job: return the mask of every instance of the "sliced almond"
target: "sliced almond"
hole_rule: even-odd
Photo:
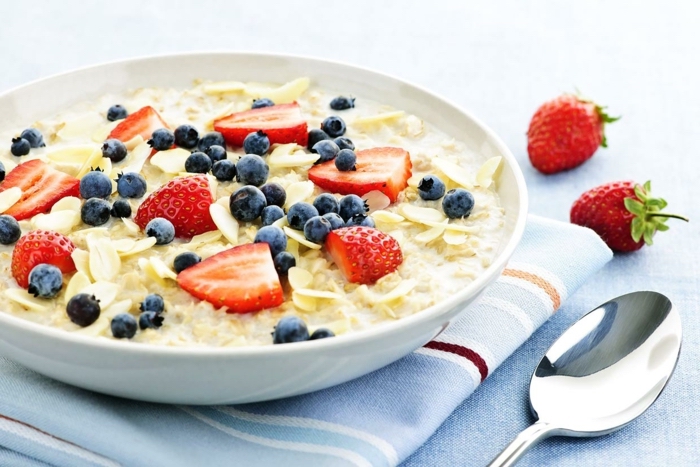
[[[130,299],[126,299],[111,303],[107,308],[102,310],[101,316],[105,316],[106,318],[110,319],[119,314],[131,312],[130,311],[133,305],[133,301]]]
[[[156,244],[156,237],[147,237],[136,241],[133,247],[129,250],[124,252],[120,252],[119,255],[121,258],[129,256],[148,250]]]
[[[474,227],[466,226],[458,224],[450,223],[443,224],[435,222],[427,221],[423,221],[420,223],[433,227],[439,227],[444,226],[445,230],[455,231],[468,233],[472,234],[480,232],[480,227]]]
[[[443,213],[435,209],[431,208],[415,206],[408,203],[403,203],[399,205],[399,211],[403,216],[411,221],[421,223],[425,221],[436,222],[442,222],[446,217]]]
[[[374,190],[369,192],[362,196],[362,199],[365,200],[369,208],[369,213],[373,213],[374,211],[381,210],[389,206],[391,203],[390,199],[382,192],[377,190]]]
[[[377,221],[385,223],[398,223],[404,221],[405,219],[404,217],[398,214],[389,211],[381,210],[377,210],[370,215]]]
[[[216,200],[215,204],[221,205],[223,207],[227,209],[230,209],[230,198],[229,196],[225,196]],[[240,187],[236,187],[233,189],[237,189]]]
[[[424,176],[424,174],[416,173],[414,173],[407,181],[408,186],[415,188],[417,188],[420,182]]]
[[[154,271],[163,279],[168,279],[177,280],[177,274],[172,270],[160,259],[157,257],[153,256],[149,259]]]
[[[403,231],[401,230],[394,230],[386,233],[396,240],[399,244],[400,245],[402,245],[405,240],[405,236]]]
[[[295,294],[316,298],[338,300],[343,298],[343,296],[337,293],[328,291],[322,291],[306,288],[295,288],[294,291]]]
[[[289,82],[277,88],[271,88],[258,85],[250,85],[246,86],[245,93],[255,98],[267,97],[277,104],[282,104],[291,103],[297,100],[308,88],[310,84],[310,79],[307,77],[302,77]]]
[[[459,245],[464,244],[467,240],[467,234],[463,232],[460,232],[452,230],[447,230],[443,235],[443,239],[447,244],[452,245]]]
[[[202,244],[212,243],[218,240],[222,237],[222,232],[219,230],[214,230],[197,235],[193,236],[188,244],[188,245],[192,246],[196,246]]]
[[[405,111],[392,111],[370,116],[356,118],[352,123],[353,125],[368,126],[390,122],[405,115]]]
[[[50,213],[51,214],[38,214],[32,218],[32,224],[35,229],[42,230],[51,230],[65,235],[71,232],[73,228],[81,223],[81,217],[80,212],[69,210],[63,210]]]
[[[309,181],[302,181],[300,182],[295,182],[290,184],[286,189],[287,196],[285,204],[285,208],[288,209],[293,205],[298,202],[303,201],[312,196],[315,186],[313,182]]]
[[[237,102],[233,102],[220,109],[212,116],[208,119],[204,126],[206,128],[213,128],[213,122],[218,119],[223,118],[230,115],[235,112],[236,112],[237,108]]]
[[[146,160],[147,160],[151,153],[153,149],[144,141],[143,141],[132,149],[127,160],[129,164],[123,168],[123,173],[131,172],[140,173]]]
[[[238,245],[239,223],[231,214],[229,210],[215,203],[210,205],[209,209],[212,219],[217,227],[228,241],[233,245]]]
[[[55,203],[51,209],[51,213],[59,211],[71,211],[80,212],[81,208],[81,201],[78,197],[69,196],[61,199]]]
[[[279,144],[275,145],[273,149],[268,156],[268,161],[270,157],[276,157],[289,156],[302,147],[295,143],[288,143],[286,144]]]
[[[163,287],[166,287],[167,285],[165,281],[155,270],[152,264],[148,259],[144,258],[138,258],[138,264],[139,266],[146,275],[146,276],[150,278]]]
[[[284,216],[274,222],[271,224],[277,227],[282,228],[289,225],[288,222],[288,220],[286,216]]]
[[[46,311],[53,307],[53,302],[48,300],[35,298],[24,289],[14,288],[4,290],[5,296],[12,301],[20,305],[26,309],[39,312]]]
[[[424,124],[422,120],[414,115],[410,115],[406,117],[406,133],[411,136],[416,137],[423,133],[424,129]]]
[[[93,278],[90,271],[89,264],[89,254],[87,251],[77,248],[71,253],[71,258],[72,258],[76,267],[77,271],[81,272],[87,276],[92,282]]]
[[[121,265],[121,259],[116,249],[108,238],[100,238],[92,241],[88,240],[89,256],[89,264],[92,275],[97,281],[110,281],[114,279],[118,276]]]
[[[303,289],[308,287],[313,281],[313,275],[308,271],[302,268],[296,266],[288,269],[288,279],[290,286],[294,289]]]
[[[67,285],[65,293],[65,298],[70,299],[71,298],[91,284],[90,278],[84,272],[78,271],[71,278]]]
[[[299,167],[311,165],[319,159],[319,154],[307,153],[300,151],[300,152],[290,155],[273,156],[271,155],[267,157],[267,162],[269,166],[282,168]]]
[[[63,140],[70,140],[80,138],[91,138],[92,134],[103,124],[104,120],[99,114],[90,112],[65,123],[63,127],[57,132],[57,136]]]
[[[124,143],[124,144],[127,149],[127,150],[132,151],[137,147],[141,145],[145,141],[143,137],[140,135],[136,135],[136,136],[129,140],[125,142]]]
[[[123,238],[121,239],[112,240],[112,243],[115,249],[118,253],[122,253],[131,250],[135,246],[136,242],[135,240],[128,238]]]
[[[105,316],[101,313],[98,319],[90,325],[83,328],[81,327],[74,331],[75,334],[77,334],[95,337],[100,336],[105,334],[110,327],[111,319]]]
[[[91,139],[95,142],[100,143],[106,140],[109,136],[112,131],[122,120],[117,120],[101,126],[96,129],[92,134]]]
[[[77,173],[76,177],[81,178],[88,173],[94,168],[98,166],[102,158],[103,158],[101,150],[98,148],[94,149],[90,156],[84,161]]]
[[[320,250],[322,246],[318,244],[309,241],[305,238],[304,234],[289,227],[285,226],[283,229],[287,236],[295,240],[300,244],[304,245],[309,248],[316,250]]]
[[[484,162],[477,172],[476,179],[476,183],[480,186],[484,188],[488,188],[492,184],[495,174],[498,169],[501,162],[502,158],[501,156],[497,156],[490,158],[485,162]]]
[[[440,237],[444,233],[446,228],[447,220],[445,220],[444,223],[440,224],[429,229],[419,234],[414,237],[415,241],[422,243],[428,243]]]
[[[106,157],[101,157],[95,167],[101,169],[104,173],[108,175],[108,176],[111,175],[113,169],[112,166],[112,160]],[[113,184],[116,185],[116,181],[112,180]]]
[[[295,306],[300,309],[309,312],[315,312],[317,307],[317,300],[313,297],[298,294],[294,291],[292,294],[292,301]]]
[[[220,95],[225,94],[238,93],[243,92],[246,88],[245,83],[236,81],[224,81],[218,82],[209,83],[202,85],[202,90],[205,94],[212,95]]]
[[[150,164],[156,166],[162,171],[169,174],[175,174],[186,171],[185,168],[185,162],[190,155],[190,151],[181,148],[177,148],[164,151],[160,151],[153,155],[150,160]]]
[[[0,192],[0,213],[3,213],[9,209],[19,201],[22,196],[22,192],[21,188],[17,187],[11,187],[4,191]]]
[[[443,172],[445,176],[446,176],[454,182],[463,187],[469,189],[473,189],[474,185],[473,176],[464,168],[456,164],[441,158],[435,157],[432,161],[433,165]]]
[[[386,294],[376,299],[374,303],[387,303],[395,300],[404,297],[414,289],[417,284],[416,280],[410,279],[401,281],[396,287]]]
[[[127,229],[128,230],[133,233],[137,233],[140,232],[140,227],[135,223],[129,219],[127,218],[122,218],[122,221],[124,225]]]
[[[120,286],[113,282],[97,280],[98,281],[83,288],[79,293],[84,293],[95,296],[100,302],[101,309],[108,307],[116,298],[120,290]]]
[[[289,238],[287,243],[287,247],[286,251],[293,255],[297,264],[300,260],[299,253],[299,243],[293,239]]]
[[[82,165],[92,154],[98,148],[94,145],[81,145],[75,146],[65,147],[48,153],[46,156],[49,161],[56,162],[67,162]]]

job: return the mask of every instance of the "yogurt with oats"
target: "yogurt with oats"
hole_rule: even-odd
[[[323,328],[338,336],[412,315],[463,289],[489,266],[503,237],[504,214],[492,181],[501,159],[484,157],[470,141],[458,141],[414,115],[358,96],[353,107],[335,111],[328,105],[339,93],[315,87],[306,77],[281,85],[254,83],[196,81],[190,89],[140,88],[76,104],[58,115],[26,123],[41,132],[46,146],[32,148],[26,156],[16,156],[7,148],[0,149],[0,159],[8,177],[24,163],[38,158],[51,168],[80,180],[97,167],[112,179],[129,172],[141,174],[148,183],[144,197],[127,199],[133,215],[125,218],[113,217],[100,226],[85,225],[80,215],[86,201],[79,196],[65,196],[44,211],[18,222],[22,235],[42,229],[66,236],[75,247],[71,254],[75,272],[64,273],[62,290],[53,298],[35,297],[17,283],[11,265],[15,243],[0,246],[0,262],[3,271],[0,286],[0,309],[18,317],[71,332],[114,340],[114,317],[127,314],[139,321],[141,303],[151,294],[162,296],[165,310],[158,326],[137,329],[129,341],[174,346],[236,346],[273,344],[271,334],[282,317],[295,316],[305,322],[309,332]],[[396,240],[403,259],[397,269],[370,283],[352,283],[331,257],[323,244],[309,241],[303,231],[291,229],[285,216],[274,223],[286,233],[286,251],[293,256],[295,265],[279,278],[284,300],[277,306],[247,313],[231,313],[191,294],[179,285],[173,262],[178,255],[190,252],[205,260],[239,245],[252,243],[261,227],[261,220],[239,221],[231,215],[231,195],[244,186],[240,181],[219,181],[210,173],[205,175],[211,194],[210,216],[214,224],[211,230],[160,245],[136,221],[136,212],[149,197],[175,179],[194,175],[185,169],[192,150],[174,146],[155,152],[141,134],[123,142],[128,154],[119,162],[103,156],[101,146],[124,120],[107,121],[106,110],[118,103],[131,115],[150,105],[171,130],[185,123],[195,128],[201,137],[213,130],[215,121],[249,111],[255,99],[268,98],[278,107],[296,102],[307,130],[318,129],[329,116],[339,116],[347,128],[342,136],[351,140],[358,155],[376,148],[399,148],[410,154],[410,172],[395,200],[380,189],[361,194],[369,209],[367,214],[379,232]],[[279,183],[285,190],[284,213],[300,201],[312,204],[320,194],[328,192],[309,179],[309,172],[320,157],[298,141],[276,144],[271,136],[271,147],[262,158],[269,170],[266,183]],[[424,200],[417,186],[426,175],[435,175],[448,189],[465,189],[473,196],[473,207],[467,218],[447,218],[440,200]],[[67,314],[68,301],[79,294],[93,295],[99,300],[100,316],[87,326],[78,325]],[[22,203],[27,192],[4,188],[0,183],[0,212],[11,213],[16,203]],[[245,153],[242,147],[229,144],[226,149],[227,160],[237,163]],[[20,135],[23,128],[0,128],[0,141],[9,142]],[[115,182],[109,204],[120,198]],[[332,193],[339,201],[344,194]],[[275,136],[275,130],[261,130]]]

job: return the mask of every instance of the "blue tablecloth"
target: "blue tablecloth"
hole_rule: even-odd
[[[672,230],[656,237],[654,246],[633,254],[619,255],[570,299],[564,308],[481,386],[404,466],[484,465],[530,420],[526,407],[527,386],[532,369],[548,345],[579,315],[615,295],[638,289],[658,290],[670,296],[682,315],[685,337],[678,371],[656,404],[640,419],[623,430],[601,439],[549,439],[524,457],[520,465],[597,465],[688,466],[700,464],[700,405],[698,399],[700,308],[698,297],[700,270],[700,209],[690,187],[700,173],[700,141],[696,129],[700,121],[700,37],[694,3],[684,1],[643,3],[529,1],[380,3],[362,0],[331,8],[328,2],[238,2],[121,1],[109,3],[68,0],[58,3],[44,1],[0,2],[0,64],[0,91],[46,75],[84,65],[131,56],[180,51],[236,49],[305,54],[347,61],[388,72],[432,89],[478,115],[500,135],[520,160],[530,189],[531,212],[566,221],[572,201],[586,188],[615,179],[653,180],[654,191],[668,200],[670,209],[691,216],[690,225],[671,224]],[[532,169],[527,161],[525,134],[531,115],[541,102],[576,87],[624,118],[607,129],[609,146],[579,169],[546,178]]]

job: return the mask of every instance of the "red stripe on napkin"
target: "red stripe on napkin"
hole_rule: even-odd
[[[468,348],[455,344],[436,341],[430,341],[423,347],[436,350],[455,354],[465,358],[473,363],[477,368],[481,376],[482,383],[488,375],[488,367],[484,359],[476,352]]]

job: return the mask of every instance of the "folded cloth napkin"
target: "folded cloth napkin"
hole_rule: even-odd
[[[258,466],[394,466],[418,448],[465,398],[546,320],[588,278],[611,259],[612,254],[595,233],[582,227],[530,216],[522,242],[501,277],[454,324],[433,341],[391,365],[343,385],[309,394],[271,402],[234,406],[186,407],[137,402],[93,393],[53,381],[5,359],[0,359],[0,465],[24,465],[107,466],[117,465],[172,466],[215,465]]]

